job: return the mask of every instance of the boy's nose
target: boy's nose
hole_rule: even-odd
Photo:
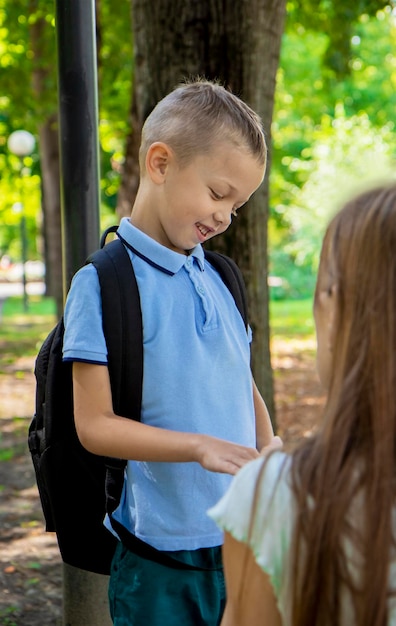
[[[231,222],[231,211],[227,211],[226,209],[217,209],[213,216],[215,221],[219,224],[228,226]]]

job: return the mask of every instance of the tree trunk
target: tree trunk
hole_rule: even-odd
[[[55,114],[43,123],[39,129],[40,149],[40,157],[42,176],[43,202],[42,201],[43,216],[44,253],[46,270],[46,288],[47,294],[55,298],[58,318],[61,314],[63,309],[62,244],[61,239],[60,175],[58,128],[57,115]]]
[[[198,75],[211,79],[218,79],[253,107],[262,116],[269,148],[271,141],[271,127],[276,78],[284,20],[286,0],[202,0],[198,3],[194,0],[132,0],[133,24],[135,48],[134,99],[131,117],[135,120],[132,131],[140,134],[141,125],[156,103],[185,78]],[[255,379],[268,405],[271,415],[275,419],[272,370],[270,361],[267,266],[268,174],[265,183],[243,210],[234,226],[223,237],[213,239],[213,248],[224,251],[235,259],[243,272],[248,288],[251,324],[254,334],[252,365]],[[137,149],[139,142],[136,137],[128,142],[123,181],[121,186],[119,208],[122,215],[130,212],[137,186],[136,168],[138,160]]]
[[[61,228],[60,181],[58,129],[57,124],[57,116],[55,112],[42,121],[39,128],[39,148],[41,168],[44,254],[46,273],[46,293],[55,299],[58,317],[62,314],[63,306],[62,259]],[[37,17],[38,9],[38,0],[29,0],[29,13],[33,17],[30,29],[31,48],[34,56],[32,79],[33,89],[38,102],[45,97],[46,84],[47,78],[52,70],[45,49],[45,34],[48,27],[44,17]]]
[[[130,116],[129,122],[131,130],[127,136],[122,180],[118,194],[116,212],[120,218],[130,215],[132,207],[137,191],[139,183],[139,164],[138,157],[142,124],[142,120],[139,120],[137,112],[137,105],[136,91],[132,89]]]

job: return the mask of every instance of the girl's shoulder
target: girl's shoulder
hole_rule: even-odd
[[[239,540],[246,541],[252,513],[259,518],[263,515],[268,516],[268,512],[276,510],[282,511],[291,506],[290,470],[291,464],[291,457],[283,452],[277,451],[266,456],[258,458],[246,464],[233,479],[229,489],[220,501],[209,511],[209,515],[223,528],[231,532]]]

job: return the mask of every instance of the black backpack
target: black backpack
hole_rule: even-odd
[[[80,443],[76,433],[73,416],[72,363],[62,361],[62,350],[64,327],[62,318],[43,343],[35,362],[36,392],[35,414],[29,428],[28,442],[34,468],[47,531],[55,531],[63,561],[78,568],[102,574],[108,574],[117,539],[102,525],[105,513],[111,513],[117,507],[120,498],[126,461],[101,457],[88,452]],[[87,261],[96,267],[101,288],[103,325],[108,351],[108,365],[115,413],[136,420],[140,420],[143,370],[143,344],[142,321],[138,288],[129,255],[120,240],[116,239],[95,252]],[[217,270],[232,294],[246,325],[247,313],[245,288],[240,271],[231,259],[218,253],[205,251],[205,257]]]

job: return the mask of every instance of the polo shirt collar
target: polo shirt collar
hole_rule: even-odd
[[[186,259],[192,257],[197,260],[198,266],[202,272],[204,269],[204,252],[202,246],[198,244],[190,253],[188,257],[180,253],[174,251],[162,245],[131,224],[129,218],[122,218],[117,233],[125,245],[141,258],[158,269],[168,274],[173,275],[179,271],[184,266]]]

